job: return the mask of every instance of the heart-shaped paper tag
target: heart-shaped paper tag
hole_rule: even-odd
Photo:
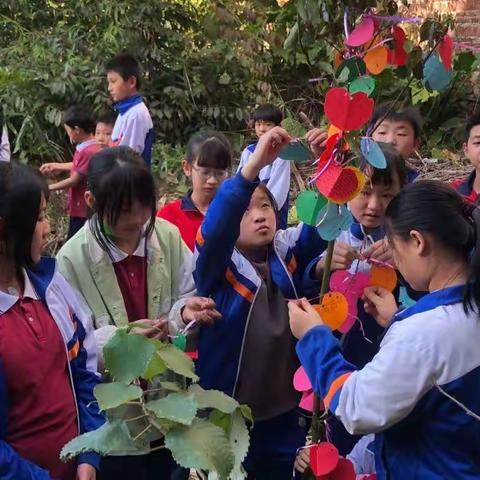
[[[382,287],[391,292],[394,290],[397,284],[397,275],[395,269],[386,266],[376,265],[372,265],[370,272],[370,286]]]
[[[338,463],[335,469],[330,473],[326,476],[324,476],[322,480],[355,480],[356,476],[353,464],[350,460],[343,458],[339,458]]]
[[[342,230],[348,230],[354,221],[351,213],[345,205],[342,206],[330,203],[323,208],[319,214],[319,220],[320,222],[317,226],[318,233],[324,240],[329,241],[336,239],[340,234]]]
[[[185,351],[187,342],[186,335],[180,332],[174,337],[174,338],[172,342],[176,347],[183,351]]]
[[[452,39],[450,35],[446,34],[438,48],[440,57],[444,66],[447,70],[451,70],[452,68],[453,47],[453,43]]]
[[[388,49],[383,46],[378,46],[369,50],[364,57],[364,61],[366,65],[367,70],[372,74],[377,75],[381,73],[386,67],[388,62]]]
[[[448,87],[453,77],[453,70],[447,70],[436,54],[432,54],[425,63],[423,70],[424,77],[423,82],[426,86],[435,91],[439,91],[443,90]]]
[[[360,129],[370,118],[372,114],[374,106],[374,102],[365,92],[358,92],[352,95],[345,89],[340,87],[334,87],[328,91],[325,98],[324,111],[326,116],[330,122],[342,131],[350,131]]]
[[[317,224],[320,210],[324,207],[327,202],[327,199],[313,190],[307,190],[300,193],[295,201],[295,205],[298,219],[306,224],[314,226]]]
[[[320,316],[324,324],[329,326],[332,330],[336,330],[344,323],[348,316],[348,309],[349,311],[348,303],[344,295],[339,292],[328,292],[323,296],[321,304],[317,305],[313,305],[314,308]]]
[[[352,82],[349,86],[349,90],[350,94],[354,94],[358,92],[363,92],[369,96],[374,92],[375,88],[375,78],[368,76],[358,78]]]
[[[345,42],[345,44],[351,47],[357,47],[362,45],[366,43],[373,37],[375,30],[375,24],[373,18],[369,17],[364,17],[362,20],[348,36]]]
[[[375,140],[369,138],[362,138],[360,144],[361,151],[363,155],[367,162],[375,168],[380,169],[386,168],[387,164],[385,156],[382,150]]]
[[[308,161],[312,159],[313,155],[307,143],[303,140],[298,139],[291,142],[283,148],[279,154],[279,157],[284,160],[294,161],[300,163]]]
[[[357,194],[359,186],[359,178],[356,171],[351,167],[346,167],[344,168],[337,164],[332,162],[322,173],[316,180],[316,185],[319,191],[327,198],[331,201],[338,204],[342,204],[347,202]]]
[[[406,64],[407,62],[408,55],[404,48],[404,45],[406,41],[406,35],[404,31],[401,27],[394,26],[392,30],[392,34],[394,41],[394,49],[388,51],[388,64],[393,65],[402,66]]]
[[[300,366],[295,373],[293,379],[293,384],[296,391],[303,392],[310,390],[312,390],[312,386],[310,381],[306,373],[304,367]]]
[[[335,470],[339,462],[339,453],[337,448],[332,444],[328,442],[322,442],[310,447],[310,466],[313,473],[316,477],[321,477],[329,474]]]

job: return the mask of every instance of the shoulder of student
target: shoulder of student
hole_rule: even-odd
[[[431,365],[419,365],[418,369],[429,368],[439,384],[445,384],[462,376],[480,365],[480,352],[478,348],[480,340],[480,323],[478,319],[478,314],[474,312],[465,313],[462,303],[456,303],[451,305],[442,305],[427,311],[416,313],[392,324],[381,343],[381,347],[389,346],[393,343],[410,347],[411,352],[419,352],[423,358],[428,358]]]

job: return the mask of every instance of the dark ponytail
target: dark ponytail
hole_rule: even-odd
[[[407,186],[391,201],[386,211],[387,225],[387,234],[396,236],[405,240],[409,238],[410,231],[415,230],[429,234],[455,256],[467,262],[469,266],[469,273],[464,296],[464,307],[466,311],[473,309],[480,310],[480,210],[469,204],[452,188],[440,182],[431,180],[422,180]]]

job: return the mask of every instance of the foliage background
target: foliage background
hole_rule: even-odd
[[[75,103],[87,103],[100,113],[111,107],[108,97],[103,64],[119,50],[128,50],[139,57],[145,68],[144,92],[155,123],[158,140],[154,151],[154,172],[178,189],[183,189],[178,177],[178,163],[183,154],[183,146],[191,133],[206,125],[228,133],[238,154],[250,134],[247,125],[249,111],[259,102],[272,101],[284,107],[286,113],[294,116],[303,110],[315,124],[322,124],[323,95],[332,80],[332,57],[343,33],[342,18],[344,7],[349,7],[351,17],[378,2],[370,0],[292,0],[281,9],[274,0],[225,1],[199,0],[145,0],[139,3],[128,0],[18,0],[0,3],[0,95],[1,107],[9,127],[14,155],[24,161],[35,163],[68,157],[69,148],[61,123],[62,110]],[[426,140],[425,154],[447,155],[446,149],[456,151],[462,141],[461,128],[466,115],[475,109],[479,96],[470,77],[477,64],[474,55],[464,54],[456,60],[457,76],[448,91],[438,95],[431,95],[418,80],[412,82],[403,101],[417,103],[425,116]],[[387,71],[381,76],[378,92],[380,100],[392,99],[408,81],[398,81]],[[384,2],[392,13],[409,2]],[[427,30],[422,33],[428,39]]]

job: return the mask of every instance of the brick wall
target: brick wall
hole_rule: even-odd
[[[456,28],[454,34],[456,39],[470,44],[480,46],[480,0],[411,0],[412,7],[411,11],[421,16],[431,15],[433,11],[441,13],[453,13],[456,17]]]

